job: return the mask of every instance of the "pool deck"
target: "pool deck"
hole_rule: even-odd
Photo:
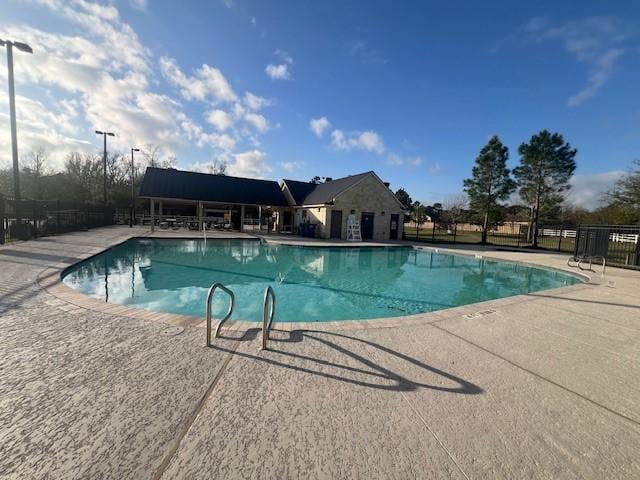
[[[208,349],[201,322],[183,323],[184,332],[172,336],[166,327],[174,324],[168,316],[129,316],[116,305],[98,311],[91,302],[68,301],[55,287],[61,269],[128,238],[150,234],[143,228],[112,227],[0,246],[0,478],[115,478],[119,479],[272,478],[505,478],[640,478],[640,272],[608,267],[605,279],[597,272],[587,284],[436,312],[418,321],[397,321],[379,329],[357,321],[348,330],[337,324],[286,328],[274,332],[270,351],[261,351],[258,330],[231,328]],[[566,269],[567,254],[496,251],[473,246],[460,252]],[[324,243],[284,236],[267,236],[268,241]],[[174,231],[157,231],[153,237],[177,237]],[[235,238],[235,234],[211,233],[214,237]]]

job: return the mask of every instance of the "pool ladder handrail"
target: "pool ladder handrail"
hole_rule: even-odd
[[[230,298],[229,308],[225,316],[217,324],[214,337],[218,338],[220,330],[224,322],[228,320],[232,314],[235,304],[235,297],[232,291],[223,285],[222,283],[216,282],[210,288],[207,295],[206,304],[206,315],[207,323],[206,327],[207,343],[206,341],[208,347],[212,346],[211,339],[211,325],[212,321],[211,306],[214,293],[218,288],[228,294]]]
[[[267,286],[265,290],[263,304],[263,316],[262,339],[262,350],[267,350],[267,343],[269,336],[269,331],[271,328],[273,321],[276,305],[276,298],[273,290],[271,286]]]

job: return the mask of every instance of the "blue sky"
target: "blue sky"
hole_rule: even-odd
[[[469,175],[476,154],[491,135],[498,134],[511,150],[511,166],[517,165],[517,146],[542,128],[558,131],[580,151],[571,202],[594,207],[601,192],[628,168],[640,149],[640,2],[333,2],[279,1],[159,2],[139,0],[95,3],[82,0],[3,1],[0,7],[0,37],[29,42],[35,55],[15,54],[21,154],[43,146],[56,167],[70,150],[96,152],[101,144],[93,129],[110,129],[119,134],[112,144],[114,149],[157,144],[166,157],[176,157],[178,167],[207,171],[213,162],[226,161],[230,174],[277,178],[309,179],[315,175],[336,177],[372,169],[395,188],[404,186],[415,199],[427,202],[444,201],[462,190],[462,180]],[[9,134],[7,117],[6,68],[0,68],[0,163],[9,162]]]

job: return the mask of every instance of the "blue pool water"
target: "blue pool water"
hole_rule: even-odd
[[[574,276],[551,270],[466,256],[420,251],[407,247],[359,248],[294,247],[281,245],[261,244],[257,241],[136,239],[117,246],[69,269],[62,278],[65,284],[92,297],[110,302],[149,310],[199,316],[205,316],[205,301],[208,289],[215,282],[221,282],[235,293],[237,303],[232,319],[261,321],[263,293],[268,285],[273,286],[277,299],[275,321],[298,322],[361,319],[401,316],[443,309],[482,301],[575,284],[582,281]],[[221,292],[214,301],[214,316],[224,315],[228,300]]]

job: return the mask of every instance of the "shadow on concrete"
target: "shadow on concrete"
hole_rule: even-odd
[[[599,301],[595,300],[571,298],[548,295],[536,293],[530,293],[526,296],[541,298],[546,298],[554,300],[561,300],[574,302],[594,304],[609,306],[630,308],[635,309],[640,309],[640,305],[634,305],[618,303]]]
[[[339,333],[310,330],[299,330],[285,332],[275,329],[271,332],[289,333],[288,339],[270,338],[269,343],[299,343],[303,341],[314,341],[362,364],[364,368],[333,362],[325,359],[273,348],[255,355],[214,345],[211,348],[268,364],[360,386],[389,391],[414,391],[421,388],[450,393],[473,395],[483,393],[482,389],[476,385],[452,374],[426,364],[414,358],[371,341]],[[372,348],[385,354],[391,355],[407,363],[457,384],[454,388],[440,385],[423,383],[411,380],[337,343],[340,340],[359,343],[368,349]],[[243,341],[254,340],[262,330],[255,328],[249,330],[241,337],[225,337],[232,340]],[[312,363],[325,368],[324,370],[301,366],[306,363]],[[343,375],[342,372],[349,372],[365,378],[353,378]]]
[[[6,256],[39,260],[58,263],[59,262],[66,262],[68,263],[74,261],[74,257],[33,252],[34,251],[23,251],[12,249],[0,249],[0,256]]]
[[[52,272],[37,278],[18,285],[11,289],[3,289],[4,285],[0,285],[0,291],[3,293],[0,296],[0,305],[14,308],[20,306],[26,301],[38,295],[43,290],[39,284],[40,281],[47,279],[58,274],[56,272]],[[22,262],[16,262],[10,261],[13,263],[18,263],[28,265],[32,265]]]

